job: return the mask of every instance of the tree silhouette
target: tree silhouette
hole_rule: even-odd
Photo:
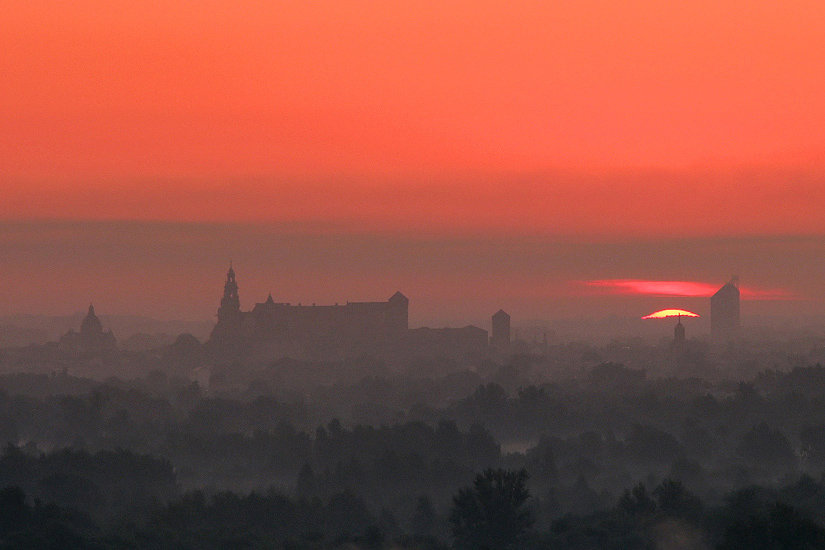
[[[813,521],[805,517],[796,508],[777,502],[764,511],[760,511],[743,519],[735,520],[728,525],[721,544],[717,547],[721,550],[805,550],[825,547],[825,530]]]
[[[618,507],[629,515],[640,515],[651,514],[656,508],[656,503],[643,483],[640,483],[631,490],[626,489],[623,495],[618,502]]]
[[[414,512],[411,521],[411,529],[414,534],[421,537],[428,536],[432,536],[435,530],[436,524],[438,519],[430,498],[425,495],[423,495],[418,498]]]
[[[462,488],[453,498],[454,506],[449,519],[455,540],[455,547],[461,550],[504,550],[512,547],[532,525],[534,521],[531,512],[525,505],[530,496],[525,484],[528,477],[526,470],[513,471],[500,469],[487,469],[482,473],[477,475],[472,487]]]

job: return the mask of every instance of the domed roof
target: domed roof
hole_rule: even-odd
[[[95,313],[93,305],[90,305],[87,315],[82,322],[80,332],[84,335],[90,335],[101,334],[103,331],[102,323]]]

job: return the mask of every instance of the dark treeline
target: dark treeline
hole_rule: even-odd
[[[430,377],[391,373],[363,358],[344,368],[365,374],[351,383],[325,376],[333,366],[284,360],[255,372],[227,368],[212,375],[208,390],[172,372],[153,371],[138,379],[98,381],[61,374],[7,374],[0,377],[0,440],[7,443],[0,458],[0,487],[5,487],[2,517],[12,518],[0,540],[10,548],[36,533],[75,538],[75,547],[126,548],[323,548],[353,543],[363,547],[435,547],[450,544],[454,497],[487,467],[527,472],[532,529],[518,544],[526,548],[654,548],[670,537],[694,537],[697,545],[731,549],[753,538],[752,548],[806,547],[762,545],[800,533],[811,547],[822,547],[821,517],[825,517],[825,368],[818,366],[761,372],[747,382],[647,377],[645,371],[602,362],[576,378],[542,380],[543,358],[516,356],[503,365],[485,364],[472,371],[434,366]],[[318,366],[302,385],[291,377]]]
[[[409,524],[401,525],[393,514],[385,510],[374,514],[360,496],[345,490],[326,499],[293,497],[277,492],[238,494],[226,491],[208,496],[200,490],[184,494],[162,504],[146,505],[138,515],[122,516],[107,522],[76,507],[33,500],[16,486],[0,490],[0,547],[7,549],[191,549],[258,548],[311,549],[334,548],[369,548],[448,549],[442,530],[446,519],[435,513],[427,497],[420,497]],[[542,502],[523,491],[524,504],[517,519],[507,521],[506,504],[493,509],[491,531],[464,505],[472,486],[457,492],[450,518],[456,548],[584,549],[589,548],[643,549],[664,548],[716,548],[726,550],[825,548],[825,530],[817,520],[825,515],[825,484],[804,475],[793,484],[777,488],[750,486],[730,493],[720,505],[709,506],[678,481],[667,479],[649,490],[643,483],[625,491],[618,500],[589,514],[568,514],[533,528],[535,517],[541,513]],[[498,546],[484,544],[498,539]]]

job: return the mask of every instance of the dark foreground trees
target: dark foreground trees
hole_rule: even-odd
[[[526,470],[513,471],[498,469],[487,469],[482,473],[477,475],[472,487],[462,488],[453,498],[454,506],[449,519],[455,540],[455,547],[461,550],[505,550],[514,546],[534,522],[532,514],[526,503],[530,496],[526,484],[528,477]]]

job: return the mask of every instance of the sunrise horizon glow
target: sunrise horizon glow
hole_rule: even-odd
[[[517,317],[553,316],[580,309],[593,314],[631,312],[630,301],[680,296],[700,301],[736,272],[743,277],[742,297],[756,312],[817,312],[825,298],[821,259],[825,244],[825,133],[825,35],[825,3],[802,0],[785,3],[702,0],[681,5],[645,0],[629,5],[597,0],[539,3],[336,0],[325,2],[79,1],[11,0],[4,5],[4,33],[0,34],[0,69],[7,77],[0,91],[0,187],[0,256],[6,277],[20,282],[5,304],[10,311],[62,311],[93,300],[148,314],[205,317],[214,309],[214,283],[229,256],[247,266],[254,297],[268,285],[303,300],[363,298],[370,287],[418,293],[421,316],[434,316],[444,303],[455,321],[503,306]],[[136,287],[152,296],[133,297]]]
[[[665,309],[657,311],[640,318],[644,320],[651,319],[659,319],[677,317],[682,318],[680,317],[697,318],[701,316],[696,313],[681,309]]]

